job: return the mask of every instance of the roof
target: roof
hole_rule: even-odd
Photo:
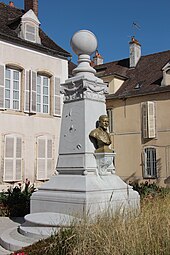
[[[165,92],[170,92],[170,85],[166,86],[161,86],[161,82],[163,77],[163,73],[162,69],[170,60],[170,50],[161,52],[144,56],[141,57],[136,67],[134,68],[129,68],[129,58],[103,64],[95,67],[99,77],[103,77],[113,75],[121,77],[124,81],[121,87],[117,90],[115,94],[108,95],[107,99],[112,98],[123,98],[141,95]]]
[[[23,10],[15,8],[17,7],[12,7],[1,2],[0,3],[0,38],[8,42],[14,43],[18,45],[42,52],[43,53],[54,56],[65,57],[63,58],[71,57],[71,54],[66,51],[59,46],[51,39],[40,29],[40,32],[41,44],[39,44],[27,41],[18,37],[19,27],[22,15],[26,12]]]

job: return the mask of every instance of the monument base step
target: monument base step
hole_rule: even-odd
[[[25,223],[20,226],[19,228],[19,232],[23,235],[28,237],[43,238],[53,235],[57,233],[61,227],[65,227],[65,228],[69,227],[73,222],[76,222],[81,220],[79,219],[69,215],[56,213],[48,212],[43,212],[39,213],[35,213],[29,214],[25,216]]]
[[[80,219],[73,217],[72,216],[63,214],[46,212],[47,213],[39,213],[29,214],[25,216],[25,221],[21,226],[17,227],[11,228],[3,232],[0,237],[0,244],[2,248],[2,250],[4,249],[5,254],[9,254],[9,251],[14,251],[19,250],[32,244],[40,240],[40,239],[44,239],[52,235],[56,234],[58,230],[62,227],[68,227],[74,222],[80,221]]]
[[[19,233],[17,228],[12,228],[3,232],[0,238],[0,245],[5,249],[11,251],[15,251],[23,248],[30,245],[39,240],[40,239],[30,238],[26,237],[22,235]]]

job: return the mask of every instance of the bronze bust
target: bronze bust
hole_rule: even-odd
[[[111,139],[110,135],[107,131],[107,129],[109,125],[109,119],[107,115],[101,115],[98,120],[99,126],[95,129],[91,131],[89,135],[90,139],[93,143],[95,148],[96,148],[95,152],[98,153],[106,152],[107,153],[113,153],[113,152],[109,147],[109,146],[111,143]]]

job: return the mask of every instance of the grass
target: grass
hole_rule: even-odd
[[[74,224],[68,229],[63,229],[55,235],[45,240],[40,241],[33,245],[23,249],[24,253],[30,255],[43,255],[41,254],[56,255],[170,255],[170,194],[168,194],[163,197],[149,198],[143,199],[141,203],[141,210],[139,215],[135,217],[130,215],[125,217],[118,215],[114,215],[107,213],[97,217],[93,222],[87,220],[78,225]]]

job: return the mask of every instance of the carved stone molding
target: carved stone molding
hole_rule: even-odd
[[[108,92],[107,91],[107,86],[105,83],[101,83],[93,82],[86,80],[79,80],[77,81],[63,84],[61,87],[61,93],[64,94],[64,101],[68,101],[84,99],[88,99],[100,101],[104,102],[105,100],[105,96]]]
[[[116,153],[94,153],[94,155],[96,159],[98,174],[102,176],[103,175],[107,175],[111,173],[114,174],[115,172],[115,167],[113,163],[114,162],[115,154]]]

